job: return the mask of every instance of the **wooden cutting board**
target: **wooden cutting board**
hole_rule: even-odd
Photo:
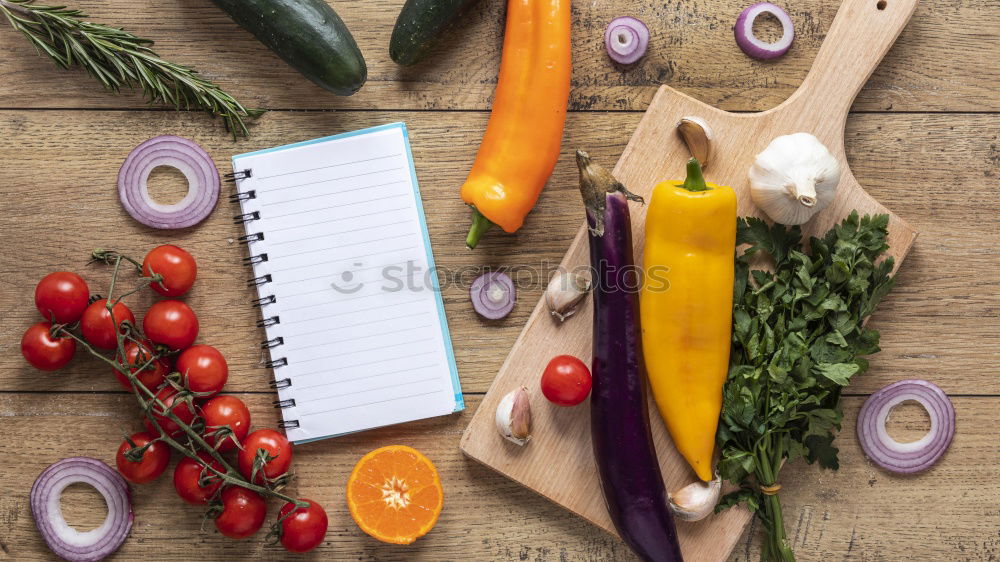
[[[716,109],[663,85],[658,91],[613,172],[630,190],[647,197],[656,183],[666,179],[682,179],[689,154],[674,128],[682,116],[701,116],[715,132],[714,155],[705,170],[707,180],[735,188],[741,215],[759,214],[751,202],[747,172],[753,160],[776,136],[803,131],[815,135],[841,160],[843,171],[836,200],[805,227],[806,234],[823,233],[854,209],[862,213],[890,213],[889,252],[900,264],[916,237],[916,231],[867,194],[848,169],[843,146],[846,117],[853,100],[908,21],[916,5],[916,0],[846,0],[838,11],[810,72],[799,89],[780,106],[758,114],[735,114]],[[589,298],[577,314],[561,325],[551,318],[543,300],[538,303],[461,440],[461,449],[470,456],[614,534],[601,493],[591,449],[588,402],[570,409],[550,405],[539,391],[539,377],[548,361],[557,354],[570,354],[589,361],[591,354],[592,312]],[[681,544],[687,560],[721,560],[727,558],[751,515],[744,509],[733,509],[696,523],[677,522]],[[495,406],[506,393],[522,384],[530,390],[533,419],[533,440],[523,449],[500,438],[494,426]],[[675,490],[696,478],[675,449],[663,424],[650,403],[655,444],[668,490]],[[586,230],[582,227],[561,263],[566,269],[588,264]],[[631,205],[636,262],[641,264],[645,211],[640,204]]]

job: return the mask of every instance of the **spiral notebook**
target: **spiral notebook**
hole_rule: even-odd
[[[246,262],[254,271],[249,283],[256,287],[258,299],[252,305],[260,308],[267,339],[261,346],[266,350],[283,419],[281,425],[292,442],[300,443],[464,410],[464,406],[405,124],[395,123],[363,130],[234,156],[232,179],[238,188],[232,198],[240,203],[243,213],[234,219],[245,225],[246,235],[239,239],[250,247]]]

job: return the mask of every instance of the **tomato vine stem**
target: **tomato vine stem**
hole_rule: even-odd
[[[146,420],[160,434],[155,439],[164,443],[201,466],[203,475],[212,473],[224,483],[215,493],[214,500],[225,486],[238,486],[268,497],[273,497],[301,508],[309,508],[308,502],[300,501],[279,491],[287,482],[289,475],[283,475],[273,480],[263,477],[264,486],[248,480],[219,453],[217,447],[224,439],[216,439],[217,446],[211,446],[192,425],[182,420],[174,411],[178,404],[184,404],[197,415],[193,400],[197,395],[188,388],[186,377],[182,377],[179,384],[168,378],[167,383],[178,392],[169,406],[153,391],[138,380],[138,374],[172,352],[160,352],[151,348],[149,356],[141,365],[129,364],[124,345],[130,341],[142,345],[142,335],[135,326],[128,322],[116,323],[113,307],[124,298],[163,279],[162,275],[143,276],[142,265],[134,259],[114,251],[97,249],[92,254],[93,261],[101,261],[113,267],[109,291],[105,305],[111,317],[112,326],[116,327],[116,353],[122,360],[112,359],[97,350],[81,337],[75,334],[65,324],[52,327],[52,334],[72,338],[90,354],[106,363],[129,380],[133,393]],[[123,260],[134,265],[140,277],[138,287],[113,299]],[[182,443],[162,427],[157,416],[164,417],[177,426],[186,437],[187,443]],[[295,513],[294,509],[276,519],[267,537],[281,537],[280,523]],[[252,475],[262,472],[262,465],[266,458],[256,455]],[[221,471],[198,455],[202,451],[221,466]],[[225,425],[215,431],[228,429],[233,441],[237,442],[231,427]],[[213,505],[208,511],[217,515],[219,510]]]

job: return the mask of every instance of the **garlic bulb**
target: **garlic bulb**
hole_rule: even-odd
[[[545,300],[551,315],[562,322],[575,313],[577,307],[585,298],[591,287],[590,281],[581,275],[560,269],[551,279],[546,289]]]
[[[786,225],[801,225],[831,203],[835,196],[841,173],[839,162],[815,136],[801,132],[775,138],[763,152],[759,153],[749,171],[752,200],[774,222]]]
[[[495,420],[498,432],[506,439],[518,445],[524,446],[530,439],[531,419],[529,399],[526,387],[521,387],[510,392],[501,399],[496,411]]]
[[[713,512],[721,494],[721,477],[717,474],[711,482],[705,482],[697,481],[682,488],[675,493],[668,494],[670,507],[675,516],[686,521],[698,521],[706,517]]]

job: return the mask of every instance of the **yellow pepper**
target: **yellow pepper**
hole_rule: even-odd
[[[731,188],[705,182],[697,159],[688,161],[686,180],[661,182],[653,190],[646,217],[644,263],[646,274],[640,297],[642,340],[645,364],[655,400],[676,447],[699,477],[706,482],[713,478],[712,458],[730,352],[736,233],[736,196]]]

